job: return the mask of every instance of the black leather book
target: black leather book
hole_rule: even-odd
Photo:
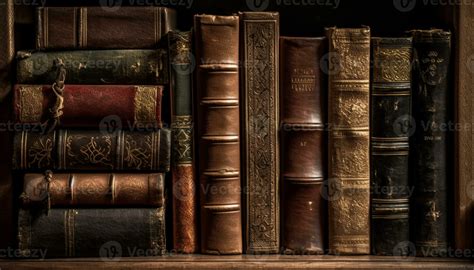
[[[449,73],[451,49],[451,33],[440,30],[414,30],[413,35],[413,44],[415,61],[413,99],[413,114],[415,121],[415,133],[413,137],[413,176],[415,191],[411,207],[414,221],[413,233],[417,254],[421,256],[443,256],[448,246],[448,204],[447,197],[449,150],[449,137],[448,124],[450,112],[449,97],[454,92],[449,83]]]
[[[408,255],[410,251],[409,238],[409,199],[412,189],[409,184],[409,145],[411,106],[411,80],[412,38],[372,38],[372,50],[373,62],[371,92],[371,196],[372,207],[371,211],[372,253],[376,255]]]

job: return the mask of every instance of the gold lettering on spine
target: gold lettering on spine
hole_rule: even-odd
[[[157,125],[156,120],[157,122],[156,116],[157,102],[158,88],[154,86],[136,86],[135,99],[134,98],[135,117],[134,115],[135,124],[140,125]]]
[[[41,122],[42,113],[43,109],[43,95],[42,86],[21,86],[19,89],[19,101],[20,113],[19,111],[20,122],[25,123],[37,122]]]

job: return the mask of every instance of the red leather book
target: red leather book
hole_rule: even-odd
[[[104,128],[116,129],[122,127],[152,127],[161,127],[161,110],[162,86],[104,85],[66,85],[62,94],[63,104],[62,114],[59,119],[59,126],[66,127],[96,127],[102,124]],[[16,123],[33,124],[46,123],[51,117],[51,110],[58,98],[50,85],[20,85],[14,86],[14,103],[15,119]]]

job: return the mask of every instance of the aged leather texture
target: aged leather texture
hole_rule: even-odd
[[[449,245],[448,240],[448,167],[450,153],[449,148],[451,135],[449,131],[443,124],[447,125],[450,120],[450,112],[449,97],[453,92],[449,82],[450,78],[449,73],[451,63],[451,33],[442,30],[435,29],[431,30],[413,30],[413,37],[414,59],[415,61],[413,99],[413,113],[416,127],[413,139],[413,176],[415,188],[414,198],[412,206],[414,239],[418,255],[438,256],[444,254]]]
[[[409,221],[409,201],[412,189],[409,182],[409,138],[411,130],[411,81],[412,59],[412,38],[375,38],[371,40],[373,63],[371,93],[371,167],[372,207],[371,212],[372,222],[371,226],[372,232],[372,253],[376,255],[411,255]]]
[[[177,19],[175,10],[163,7],[110,7],[106,5],[99,7],[41,7],[36,9],[37,24],[36,43],[36,49],[83,49],[87,48],[104,49],[122,49],[155,48],[162,37],[169,31],[176,28]]]
[[[58,174],[48,171],[43,174],[25,174],[24,178],[22,199],[24,208],[40,207],[49,202],[49,206],[53,208],[58,207],[66,207],[70,208],[79,207],[160,207],[164,205],[164,173],[147,174],[103,173],[58,173]]]
[[[243,159],[242,174],[242,180],[246,189],[246,205],[245,248],[246,254],[257,253],[278,253],[280,248],[280,219],[279,180],[279,140],[278,136],[279,116],[279,59],[279,12],[241,12],[240,16],[241,38],[241,59],[243,66],[241,72],[242,110],[241,114],[242,122],[242,155]]]
[[[197,118],[198,168],[198,174],[200,183],[201,237],[201,253],[208,254],[242,254],[242,229],[241,206],[240,128],[239,105],[239,16],[195,15],[194,20],[197,75]]]
[[[105,85],[72,85],[66,84],[62,95],[63,107],[59,126],[80,128],[91,127],[97,127],[108,124],[110,129],[121,126],[162,127],[161,114],[161,107],[163,86]],[[16,123],[37,124],[44,123],[52,117],[51,110],[57,98],[58,98],[50,85],[24,85],[20,84],[14,86],[14,110]]]
[[[14,66],[15,51],[14,36],[14,0],[1,0],[0,3],[0,72],[0,101],[4,99],[10,92],[12,87],[12,77]]]
[[[194,160],[194,142],[192,103],[192,90],[193,60],[191,51],[192,47],[192,35],[191,31],[184,32],[170,31],[168,34],[168,38],[170,54],[170,74],[172,105],[172,159],[173,161],[171,169],[172,173],[172,190],[173,194],[172,198],[173,214],[173,248],[179,252],[188,253],[194,253],[198,251],[198,201],[196,183]]]
[[[168,83],[168,56],[166,50],[162,49],[156,49],[154,50],[83,50],[71,51],[37,52],[23,51],[17,52],[17,83],[22,84],[51,84],[55,81],[57,74],[55,62],[62,61],[67,72],[65,84],[98,84],[149,85],[164,84]]]
[[[333,254],[370,254],[370,176],[369,121],[370,47],[370,30],[367,26],[362,28],[328,28],[326,32],[329,42],[328,93],[328,122],[329,126],[328,145],[328,172],[329,252]]]
[[[323,194],[324,181],[327,176],[327,135],[325,130],[326,116],[327,83],[326,76],[320,67],[321,59],[327,52],[327,39],[323,37],[281,37],[280,41],[281,125],[282,147],[281,158],[282,162],[281,171],[283,184],[282,191],[282,247],[286,254],[323,254],[325,250],[327,204]]]
[[[167,172],[170,168],[170,130],[164,128],[156,131],[127,131],[117,130],[111,133],[104,130],[73,130],[63,129],[45,134],[22,131],[15,134],[14,140],[13,167],[17,169],[32,171],[36,171],[48,169],[53,170],[143,170],[152,170],[158,172]]]
[[[42,210],[20,209],[18,223],[18,244],[22,255],[28,257],[32,250],[36,252],[41,251],[45,253],[47,258],[62,257],[97,257],[107,262],[113,262],[125,257],[163,255],[166,249],[165,228],[165,207],[158,208],[110,208],[66,209],[62,208],[50,209],[48,213]]]

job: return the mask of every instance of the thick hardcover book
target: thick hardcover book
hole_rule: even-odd
[[[412,59],[412,38],[372,38],[372,51],[373,63],[371,93],[371,168],[372,207],[371,212],[372,222],[371,226],[372,236],[372,253],[376,255],[410,255],[409,236],[409,199],[412,190],[409,184],[409,144],[411,113],[411,81]]]
[[[241,24],[241,58],[243,66],[242,71],[242,145],[243,167],[242,174],[246,189],[246,210],[245,247],[246,253],[278,253],[280,244],[279,171],[279,142],[278,138],[279,114],[278,70],[279,64],[278,58],[279,52],[279,14],[275,12],[244,12],[240,14]]]
[[[102,7],[41,7],[36,10],[37,23],[36,44],[36,49],[74,49],[95,48],[99,49],[140,48],[155,48],[162,37],[169,31],[176,28],[176,11],[172,9],[163,7],[123,7],[119,5],[115,6],[107,6],[105,1]]]
[[[162,207],[164,203],[164,173],[144,174],[133,174],[115,173],[107,174],[87,173],[57,174],[47,170],[44,174],[25,174],[24,178],[22,199],[24,208],[41,207],[47,205],[52,208],[59,207],[94,207]]]
[[[56,208],[48,211],[23,209],[19,210],[18,231],[18,244],[22,255],[26,257],[41,253],[44,257],[99,257],[104,261],[117,261],[122,257],[163,255],[166,249],[165,228],[165,214],[164,207],[158,208],[104,208],[72,209]]]
[[[56,80],[57,72],[56,63],[61,61],[66,69],[66,84],[118,84],[151,85],[164,84],[168,83],[168,58],[166,50],[160,49],[154,50],[99,50],[40,52],[21,51],[17,53],[17,83],[22,84],[41,84],[52,83]]]
[[[13,64],[15,55],[14,36],[14,0],[0,0],[0,100],[3,100],[7,94],[11,91],[12,84]]]
[[[205,254],[242,254],[242,240],[240,160],[239,81],[239,16],[231,16],[196,15],[194,24],[196,45],[197,82],[198,144],[200,190],[201,194],[201,252]]]
[[[441,256],[448,247],[448,186],[449,136],[447,125],[449,120],[450,108],[448,101],[452,91],[449,84],[449,73],[451,50],[451,33],[440,30],[414,30],[413,35],[413,40],[415,71],[414,70],[413,113],[416,127],[413,139],[413,176],[415,188],[413,204],[412,204],[414,239],[418,255],[429,256]]]
[[[369,27],[348,29],[331,28],[327,29],[327,36],[329,40],[328,69],[329,76],[328,107],[328,122],[329,126],[328,145],[328,186],[329,242],[329,249],[332,254],[370,254],[370,192],[369,105],[370,63],[370,31]]]
[[[282,165],[282,239],[282,246],[286,254],[323,254],[325,250],[327,204],[324,195],[324,181],[327,176],[326,162],[327,158],[325,125],[326,121],[326,100],[327,96],[326,77],[320,65],[322,57],[327,53],[327,38],[312,38],[280,37],[280,44],[281,117],[282,151],[281,155]]]
[[[33,171],[49,169],[54,170],[149,170],[161,172],[167,172],[170,168],[170,131],[164,128],[156,131],[124,131],[120,130],[110,133],[105,130],[70,130],[64,129],[45,134],[29,132],[24,131],[16,133],[14,139],[13,167],[17,169]]]
[[[62,114],[59,118],[59,126],[66,127],[96,127],[109,124],[111,129],[123,127],[127,128],[134,127],[161,127],[161,105],[163,86],[106,85],[65,85],[63,92],[59,96],[50,85],[19,85],[14,86],[14,109],[16,122],[26,124],[42,124],[54,118],[54,109],[57,99],[62,99]]]
[[[197,224],[198,220],[197,213],[197,193],[194,160],[193,126],[192,99],[192,86],[193,60],[191,52],[191,41],[192,35],[190,31],[186,32],[180,32],[170,31],[168,36],[170,55],[170,78],[172,101],[172,157],[173,163],[171,168],[172,174],[172,190],[173,194],[172,198],[173,216],[173,246],[176,251],[187,253],[194,253],[198,251],[198,239]]]

